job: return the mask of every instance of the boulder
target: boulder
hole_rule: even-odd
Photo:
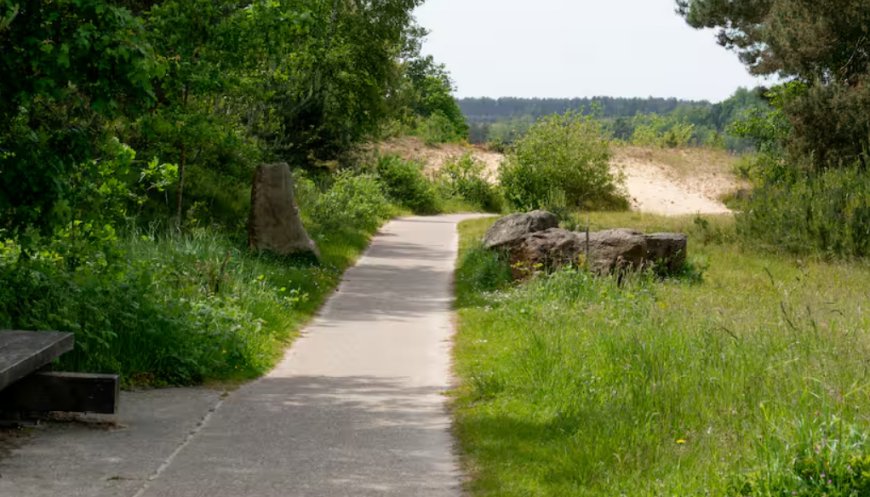
[[[686,235],[678,233],[656,233],[654,234],[646,235],[647,249],[646,259],[658,268],[668,273],[673,273],[678,271],[686,264],[687,250],[688,244]]]
[[[295,199],[292,175],[286,163],[260,165],[255,173],[252,189],[252,197],[249,224],[249,247],[254,250],[271,252],[281,255],[309,255],[319,258],[319,251],[303,226]]]
[[[587,262],[587,267],[594,273],[602,275],[624,270],[642,268],[646,260],[647,254],[647,244],[646,237],[640,232],[627,229],[614,229],[590,233]],[[585,249],[585,234],[580,234]]]
[[[491,249],[509,249],[523,241],[525,237],[533,233],[539,232],[558,227],[559,220],[556,215],[549,212],[537,210],[532,212],[509,215],[498,220],[487,232],[483,240],[486,248]]]
[[[529,234],[519,243],[513,246],[510,252],[510,258],[515,277],[519,278],[539,270],[549,270],[568,265],[577,264],[579,255],[585,250],[585,240],[581,240],[580,234],[562,229],[556,228],[551,228],[546,230]]]

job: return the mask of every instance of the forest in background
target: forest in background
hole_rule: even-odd
[[[657,140],[670,147],[691,146],[723,147],[734,152],[743,152],[752,149],[752,141],[732,129],[733,125],[750,114],[769,108],[764,88],[748,89],[740,88],[728,99],[715,104],[707,101],[692,101],[673,98],[631,98],[601,97],[562,99],[554,98],[463,98],[457,100],[470,126],[469,139],[472,143],[489,144],[501,149],[514,142],[526,132],[536,120],[549,115],[571,112],[595,117],[603,123],[613,138],[623,141],[634,141],[642,145],[655,145]]]

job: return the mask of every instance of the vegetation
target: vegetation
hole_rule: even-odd
[[[660,281],[643,275],[618,281],[568,269],[514,287],[506,263],[478,245],[481,236],[492,220],[469,221],[461,225],[462,251],[456,280],[460,327],[455,358],[461,385],[455,392],[456,429],[474,479],[469,485],[475,495],[630,496],[691,495],[729,496],[836,495],[855,497],[866,494],[870,400],[865,368],[870,345],[870,319],[862,309],[870,270],[865,262],[837,263],[741,250],[732,220],[725,218],[665,218],[631,213],[598,213],[591,216],[592,229],[624,225],[646,231],[682,231],[690,234],[690,262],[703,277]]]
[[[870,256],[870,175],[857,167],[831,170],[811,175],[798,175],[774,181],[765,181],[752,191],[751,199],[738,207],[745,209],[737,216],[739,231],[748,244],[801,254],[823,254],[828,256],[863,257]]]
[[[803,253],[818,253],[838,257],[866,256],[870,237],[867,154],[870,144],[870,121],[867,116],[870,63],[866,49],[870,10],[865,2],[839,2],[835,8],[828,4],[801,2],[734,2],[727,4],[700,0],[679,2],[681,12],[693,27],[719,27],[719,43],[736,51],[752,72],[759,74],[778,74],[788,81],[766,92],[771,108],[759,109],[733,124],[734,132],[755,142],[760,154],[743,166],[743,173],[754,181],[753,195],[740,207],[739,228],[748,243]]]
[[[387,193],[394,201],[418,214],[431,214],[439,211],[437,193],[433,185],[426,177],[423,172],[423,164],[403,160],[395,156],[389,156],[379,159],[377,166],[377,173],[385,188]]]
[[[453,84],[444,66],[435,63],[431,56],[425,57],[418,57],[408,62],[406,71],[408,83],[404,88],[409,95],[404,97],[408,102],[407,106],[410,112],[411,132],[420,136],[430,145],[449,142],[462,141],[468,137],[469,127],[456,100],[452,96]]]
[[[459,103],[471,124],[470,139],[476,143],[488,143],[496,148],[503,149],[523,136],[537,119],[550,115],[574,112],[595,117],[601,121],[606,129],[615,139],[640,145],[664,147],[707,146],[743,152],[751,147],[752,142],[731,132],[730,125],[752,110],[767,108],[761,88],[752,91],[740,88],[731,97],[719,103],[699,102],[657,98],[639,99],[600,97],[589,99],[519,99],[515,98],[487,99],[460,99]]]
[[[721,2],[713,0],[678,0],[679,9],[691,26],[698,28],[718,28],[720,44],[736,52],[754,74],[775,74],[788,79],[778,105],[793,128],[786,141],[792,159],[807,160],[816,168],[850,166],[859,161],[866,170],[870,143],[870,121],[865,112],[870,102],[870,56],[867,37],[870,24],[870,5],[861,0],[845,0],[834,2],[793,2],[782,0],[759,2],[748,0]]]
[[[438,172],[437,182],[442,195],[449,199],[459,199],[470,204],[476,210],[486,212],[502,212],[504,205],[502,194],[499,188],[492,183],[491,179],[486,177],[485,165],[470,154],[448,160]]]
[[[0,1],[0,156],[0,328],[58,329],[76,332],[77,351],[65,359],[67,368],[121,373],[125,384],[189,384],[211,379],[251,378],[266,370],[297,329],[314,311],[375,230],[389,217],[407,209],[432,212],[442,208],[435,185],[396,160],[383,159],[381,167],[364,163],[354,149],[399,125],[411,128],[446,117],[450,131],[432,139],[460,140],[465,130],[446,70],[418,51],[425,32],[413,23],[412,12],[420,0],[388,0],[380,2],[188,0],[78,0]],[[254,166],[265,161],[288,161],[297,172],[298,196],[306,223],[324,255],[322,263],[250,255],[243,244]],[[421,191],[401,189],[411,183]]]
[[[297,328],[313,314],[338,281],[341,274],[364,247],[372,230],[378,226],[385,213],[366,224],[342,223],[338,231],[328,219],[323,225],[308,222],[324,256],[323,264],[252,255],[234,237],[205,228],[194,228],[184,234],[134,230],[94,248],[92,239],[84,246],[71,246],[63,240],[42,240],[35,234],[0,241],[0,328],[57,329],[76,332],[76,350],[64,356],[61,366],[75,370],[120,373],[125,384],[170,385],[196,383],[205,380],[234,380],[255,378],[269,369]],[[344,206],[355,220],[369,216],[365,200],[358,197]],[[343,188],[340,181],[321,197],[331,203]]]
[[[506,199],[513,208],[520,210],[531,210],[541,208],[559,210],[597,205],[627,207],[627,202],[618,190],[618,181],[610,171],[610,152],[609,143],[598,122],[591,118],[570,113],[544,118],[535,124],[524,137],[512,146],[499,170],[499,179]]]

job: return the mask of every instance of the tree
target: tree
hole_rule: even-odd
[[[147,40],[143,23],[128,10],[105,0],[30,0],[26,2],[0,0],[0,74],[4,75],[0,80],[0,228],[19,228],[33,223],[46,228],[53,223],[70,220],[70,196],[75,185],[69,178],[77,167],[85,168],[105,158],[111,136],[105,123],[124,114],[147,108],[155,98],[153,80],[164,72],[164,67]]]
[[[737,52],[752,73],[763,75],[776,74],[789,81],[790,87],[781,101],[782,109],[794,128],[789,138],[788,148],[794,156],[804,158],[817,168],[842,166],[860,162],[866,169],[870,144],[870,115],[865,111],[870,105],[870,4],[865,0],[832,0],[823,2],[811,0],[677,0],[678,11],[694,28],[717,28],[719,43]]]
[[[407,31],[412,25],[412,11],[423,0],[385,0],[373,1],[351,0],[285,0],[277,2],[257,2],[249,15],[246,34],[259,46],[256,57],[250,57],[258,95],[269,96],[262,103],[257,129],[275,154],[295,164],[309,164],[313,161],[335,159],[361,141],[377,132],[384,120],[392,115],[387,99],[400,77],[398,63],[407,41]]]

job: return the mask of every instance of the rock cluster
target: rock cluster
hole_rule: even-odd
[[[508,254],[517,277],[535,270],[549,270],[568,265],[581,265],[600,275],[626,270],[630,270],[653,266],[666,272],[676,272],[686,263],[687,235],[676,233],[664,233],[646,234],[631,229],[614,229],[587,233],[574,232],[558,228],[558,220],[555,215],[540,210],[530,213],[510,215],[497,221],[484,237],[484,245],[488,248],[502,251]]]

